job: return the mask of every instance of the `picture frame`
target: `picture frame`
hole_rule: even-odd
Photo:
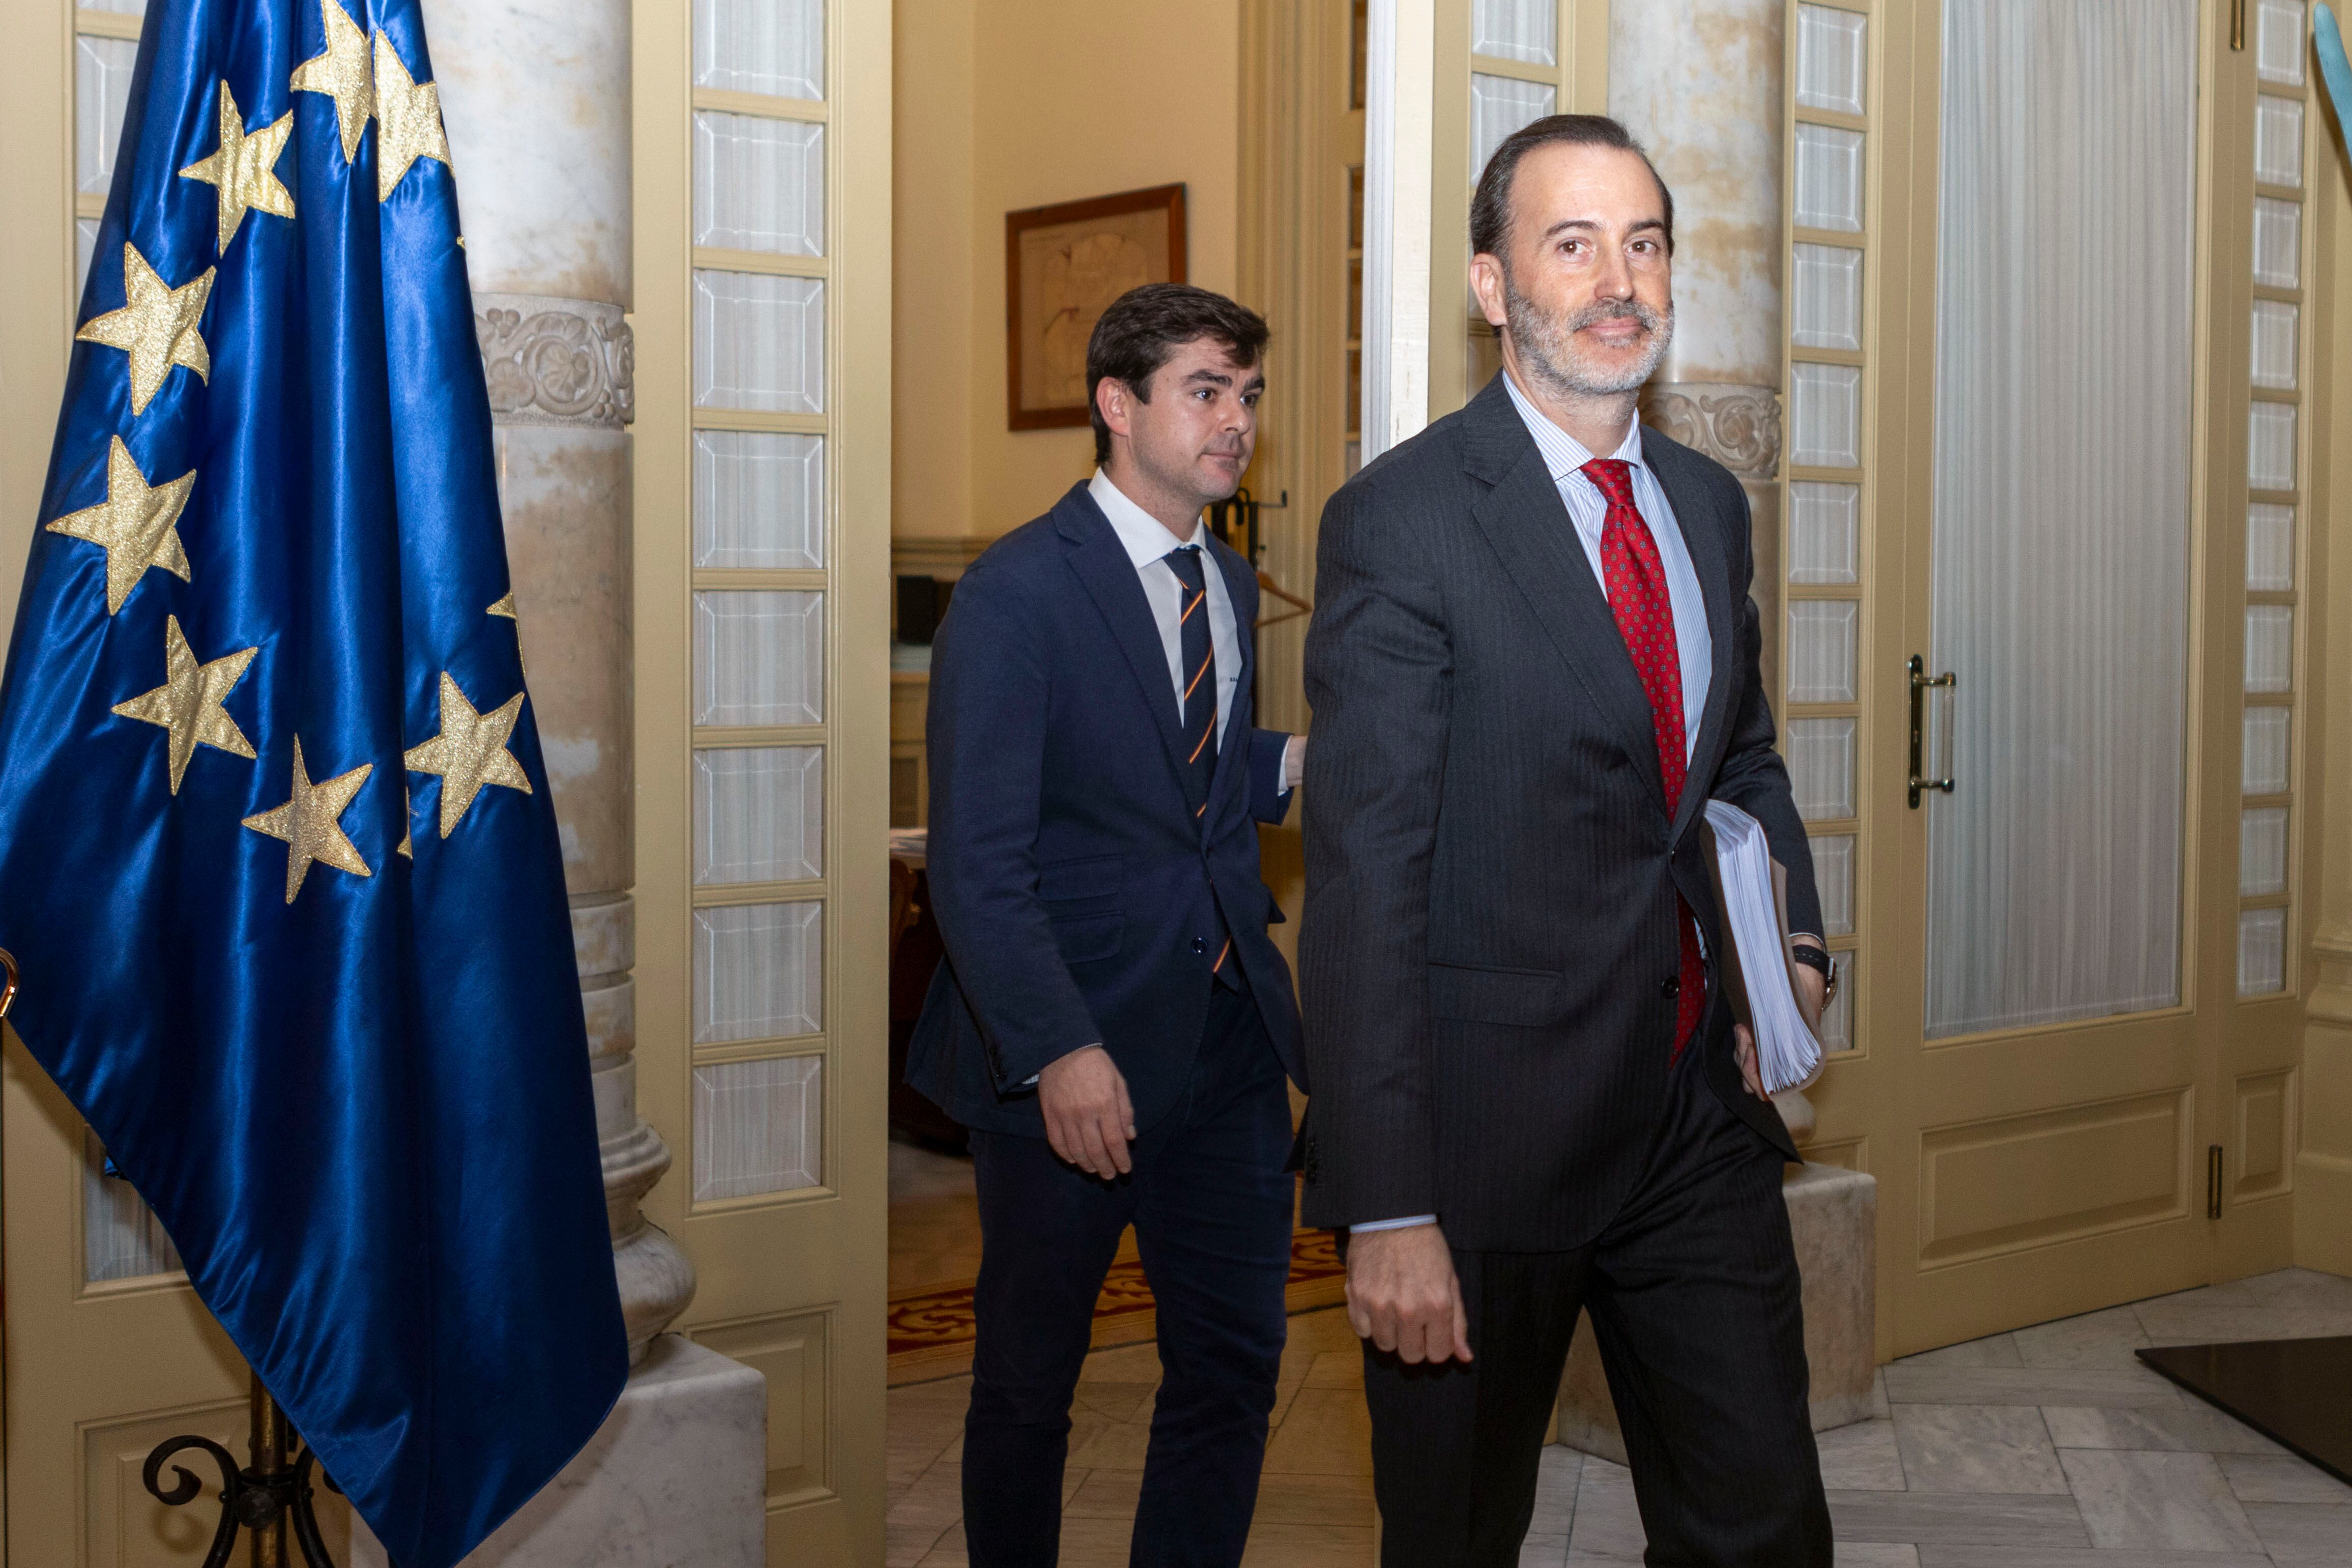
[[[1143,283],[1187,281],[1186,186],[1181,183],[1006,213],[1008,427],[1014,431],[1088,426],[1091,416],[1085,371],[1086,347],[1103,310],[1120,294]]]

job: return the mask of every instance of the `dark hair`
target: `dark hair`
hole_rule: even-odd
[[[1094,428],[1097,463],[1106,462],[1110,455],[1110,432],[1097,401],[1097,385],[1106,378],[1123,383],[1139,401],[1149,402],[1149,382],[1181,345],[1207,337],[1224,345],[1237,363],[1253,365],[1262,359],[1270,331],[1259,314],[1220,294],[1182,283],[1157,283],[1139,286],[1120,296],[1106,309],[1092,331],[1086,361],[1089,416]]]
[[[1645,152],[1619,121],[1604,115],[1553,115],[1534,121],[1509,135],[1490,157],[1480,178],[1469,211],[1471,252],[1505,258],[1511,223],[1510,195],[1517,165],[1530,150],[1553,143],[1603,147],[1631,153],[1643,160],[1658,187],[1664,207],[1664,240],[1669,255],[1674,249],[1674,198]]]

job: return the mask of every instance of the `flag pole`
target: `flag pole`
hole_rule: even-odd
[[[222,1514],[203,1568],[226,1568],[240,1525],[250,1532],[251,1568],[296,1568],[288,1552],[289,1522],[302,1552],[304,1568],[334,1568],[319,1531],[312,1502],[315,1456],[293,1431],[257,1373],[250,1377],[248,1467],[241,1469],[226,1447],[196,1435],[175,1436],[156,1447],[145,1462],[142,1478],[148,1491],[170,1507],[192,1502],[203,1487],[197,1477],[182,1466],[172,1466],[177,1479],[168,1488],[159,1484],[163,1468],[174,1453],[199,1448],[213,1456],[223,1475]],[[19,989],[19,969],[12,954],[0,948],[0,1022],[4,1022]],[[320,1471],[319,1479],[331,1488],[333,1481]]]

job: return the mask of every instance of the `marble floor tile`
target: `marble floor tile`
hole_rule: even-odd
[[[1347,1351],[1360,1355],[1361,1340],[1353,1332],[1344,1308],[1333,1307],[1296,1314],[1288,1320],[1287,1347],[1307,1348],[1318,1352]]]
[[[1106,1468],[1140,1471],[1144,1467],[1150,1437],[1149,1410],[1142,1420],[1115,1420],[1074,1409],[1067,1463],[1071,1468],[1089,1469]]]
[[[1286,1473],[1262,1475],[1255,1516],[1255,1525],[1309,1525],[1370,1529],[1377,1518],[1370,1477]]]
[[[2309,1269],[2291,1268],[2221,1284],[2173,1300],[2202,1299],[2218,1305],[2247,1305],[2352,1309],[2352,1278]]]
[[[1897,1362],[1885,1368],[1887,1391],[1893,1404],[2055,1405],[2102,1408],[2179,1407],[2181,1401],[2172,1384],[2146,1369],[2066,1369],[1915,1366]]]
[[[2282,1567],[2343,1568],[2352,1564],[2352,1509],[2338,1505],[2292,1503],[2249,1503],[2245,1510],[2273,1560]]]
[[[1297,1394],[1281,1426],[1276,1430],[1268,1445],[1265,1470],[1270,1474],[1370,1475],[1370,1419],[1360,1390],[1304,1388]]]
[[[940,1534],[961,1521],[962,1509],[961,1465],[952,1459],[944,1459],[933,1465],[889,1507],[885,1520],[894,1529],[904,1524],[911,1532],[929,1528],[927,1544],[935,1542]]]
[[[2024,1364],[2012,1334],[2002,1333],[1981,1339],[1957,1343],[1903,1358],[1894,1364],[1909,1367],[1930,1366],[2019,1367]]]
[[[1646,1534],[1640,1519],[1630,1472],[1625,1467],[1588,1455],[1581,1468],[1570,1537],[1571,1564],[1580,1556],[1640,1562],[1646,1548]]]
[[[2037,1407],[1981,1405],[1946,1405],[1905,1404],[1895,1406],[1893,1424],[1904,1475],[1912,1492],[2065,1494],[2068,1484]]]
[[[2084,1314],[2016,1331],[2011,1337],[2025,1366],[2035,1368],[2100,1368],[2138,1370],[2142,1365],[2132,1352],[2149,1342],[2137,1313],[2128,1305]]]
[[[1145,1382],[1157,1385],[1161,1373],[1156,1344],[1148,1342],[1095,1352],[1089,1354],[1081,1369],[1080,1381]]]
[[[1559,1535],[1561,1539],[1561,1556],[1565,1554],[1568,1535],[1571,1532],[1585,1457],[1578,1451],[1557,1445],[1546,1445],[1540,1458],[1534,1510],[1528,1529],[1530,1535]]]
[[[1815,1435],[1823,1483],[1829,1489],[1903,1490],[1906,1483],[1892,1418],[1857,1423]]]
[[[1920,1548],[1920,1568],[2273,1568],[2266,1554],[2237,1552],[2222,1553],[2150,1550],[2117,1551],[2093,1549],[1927,1545]]]
[[[2280,1446],[2222,1413],[2192,1399],[2172,1408],[2108,1409],[2044,1405],[2042,1415],[2058,1448],[2102,1448],[2243,1454],[2284,1454]]]
[[[1906,1543],[1877,1543],[1838,1542],[1835,1546],[1835,1568],[1920,1568],[1921,1558],[1918,1546]]]
[[[1885,1419],[1891,1416],[1891,1403],[1886,1391],[1884,1366],[1874,1372],[1871,1413],[1871,1417],[1874,1419]]]
[[[2090,1538],[2072,1497],[2040,1494],[1941,1494],[1906,1492],[1831,1491],[1829,1500],[1834,1532],[1840,1541],[2007,1546],[2091,1545]]]
[[[1139,1504],[1141,1469],[1089,1468],[1082,1473],[1065,1502],[1065,1518],[1133,1520]]]
[[[2223,1552],[2261,1550],[2259,1538],[2211,1455],[2069,1448],[2060,1454],[2093,1544],[2103,1548]]]
[[[1560,1534],[1538,1534],[1531,1531],[1522,1542],[1518,1559],[1519,1568],[1563,1568],[1568,1559],[1568,1536]]]
[[[1253,1527],[1243,1561],[1243,1568],[1370,1568],[1373,1561],[1372,1532],[1370,1525],[1276,1524],[1261,1523]]]
[[[2352,1504],[2352,1488],[2303,1459],[2289,1454],[2269,1455],[2224,1454],[2217,1460],[2234,1495],[2242,1502]]]
[[[1105,1382],[1079,1383],[1073,1396],[1073,1412],[1087,1411],[1116,1421],[1149,1421],[1156,1395],[1156,1384]]]
[[[969,1559],[961,1525],[944,1534],[929,1552],[919,1561],[918,1568],[968,1568]]]
[[[1295,1370],[1286,1367],[1277,1380],[1275,1400],[1269,1413],[1269,1430],[1278,1428],[1284,1421],[1297,1394],[1305,1385],[1311,1362]]]

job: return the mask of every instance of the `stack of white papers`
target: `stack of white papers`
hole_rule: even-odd
[[[1751,1016],[1764,1088],[1773,1093],[1809,1082],[1821,1067],[1823,1050],[1800,1009],[1791,981],[1784,921],[1778,901],[1769,848],[1762,825],[1736,805],[1710,798],[1705,809],[1714,834],[1725,910]]]

